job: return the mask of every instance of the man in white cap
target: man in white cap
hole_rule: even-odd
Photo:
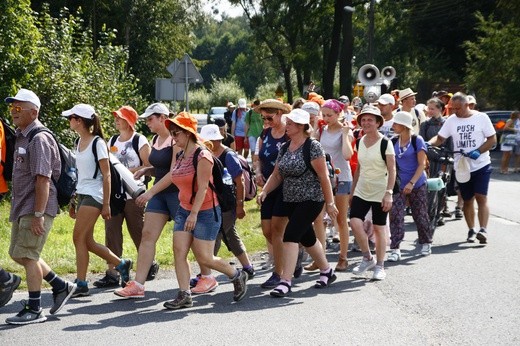
[[[405,111],[411,113],[413,117],[413,122],[412,122],[414,134],[418,134],[419,132],[421,123],[427,120],[425,114],[421,111],[415,109],[416,103],[416,97],[417,93],[410,88],[408,88],[399,91],[399,98],[401,103],[401,107],[396,110],[396,112],[401,111]]]
[[[58,212],[57,192],[52,180],[57,181],[60,175],[61,163],[58,145],[50,133],[44,131],[36,133],[31,131],[45,127],[38,119],[41,102],[34,92],[26,89],[20,89],[15,97],[8,97],[4,100],[9,106],[13,121],[16,126],[15,161],[13,169],[12,192],[12,201],[9,219],[12,223],[10,248],[9,253],[12,259],[24,267],[26,273],[29,298],[23,309],[16,315],[6,319],[6,323],[19,325],[44,322],[46,318],[41,307],[41,287],[43,278],[52,286],[54,303],[50,311],[51,315],[57,313],[72,295],[76,288],[75,284],[65,281],[56,275],[48,265],[40,257],[44,245],[53,223],[54,218]]]
[[[471,95],[469,95],[467,96],[468,100],[468,105],[470,110],[475,110],[477,102],[475,97]]]
[[[385,120],[383,125],[379,128],[379,132],[383,134],[386,138],[391,138],[394,136],[394,132],[392,128],[393,122],[393,108],[395,104],[395,100],[393,96],[387,93],[380,96],[376,102],[378,107],[381,112],[381,114]]]
[[[233,113],[232,116],[231,134],[235,137],[235,142],[236,150],[239,155],[243,155],[247,159],[249,152],[249,142],[246,136],[246,128],[245,119],[247,111],[247,107],[246,100],[242,98],[238,100],[238,106]]]

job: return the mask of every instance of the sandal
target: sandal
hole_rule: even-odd
[[[319,267],[315,264],[317,263],[313,262],[303,268],[307,271],[315,271],[319,269]]]
[[[291,291],[291,285],[286,282],[282,281],[280,282],[279,282],[278,286],[271,291],[270,294],[273,297],[284,297],[288,295]],[[283,288],[279,286],[283,286],[288,289],[287,290],[286,293]]]
[[[337,278],[337,277],[334,273],[334,272],[331,267],[330,270],[326,273],[321,273],[320,271],[320,280],[317,280],[315,285],[314,287],[319,289],[324,288],[328,286],[334,282]]]
[[[348,267],[348,261],[347,259],[340,256],[337,264],[335,270],[335,272],[343,272],[347,271]]]

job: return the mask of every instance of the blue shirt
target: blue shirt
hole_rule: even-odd
[[[426,153],[427,149],[424,141],[421,136],[417,136],[416,141],[417,152],[412,145],[412,137],[410,140],[404,147],[401,147],[398,139],[394,146],[395,156],[398,167],[398,172],[400,180],[400,190],[403,190],[406,185],[407,185],[414,175],[419,164],[417,157],[417,153],[422,150]],[[425,171],[423,171],[419,179],[415,183],[414,188],[418,188],[427,182],[427,176]]]

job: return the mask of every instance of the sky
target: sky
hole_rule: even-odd
[[[226,13],[229,17],[235,17],[240,16],[244,13],[243,12],[242,8],[239,6],[233,6],[226,0],[222,0],[218,1],[218,7],[217,7],[221,13],[215,16],[217,19],[221,19],[221,15],[222,13]],[[211,3],[209,1],[204,7],[205,11],[209,13],[212,13]]]

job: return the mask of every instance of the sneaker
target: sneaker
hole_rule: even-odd
[[[238,276],[232,280],[232,281],[234,288],[233,300],[235,301],[239,301],[243,299],[247,291],[247,287],[246,283],[248,279],[248,275],[245,271],[240,271]]]
[[[121,275],[121,285],[123,288],[127,285],[125,284],[130,281],[130,269],[131,271],[133,265],[133,261],[130,259],[124,259],[123,265],[121,267],[121,264],[116,267],[116,269]]]
[[[178,309],[192,307],[193,305],[191,294],[188,293],[184,291],[179,291],[176,298],[174,300],[168,301],[163,304],[164,307],[171,310],[176,310]]]
[[[304,248],[303,247],[299,249],[298,254],[297,261],[293,274],[294,278],[299,278],[303,272],[303,268],[302,261],[304,252]]]
[[[190,279],[190,288],[192,288],[196,287],[197,284],[201,277],[201,274],[200,273],[196,275],[196,277]]]
[[[53,305],[50,310],[50,314],[54,314],[58,313],[67,302],[72,296],[76,290],[77,286],[76,284],[70,282],[66,282],[66,288],[61,291],[57,293],[53,293]]]
[[[356,275],[361,275],[365,273],[368,270],[372,269],[376,265],[376,261],[374,257],[373,257],[369,260],[368,260],[364,258],[363,259],[360,264],[356,266],[353,270],[353,274]]]
[[[431,243],[424,243],[426,244],[422,244],[421,255],[424,256],[428,256],[430,255],[432,251],[431,250]]]
[[[196,286],[190,291],[194,294],[201,294],[208,293],[213,291],[218,287],[218,283],[213,275],[209,275],[211,276],[203,276],[198,280]]]
[[[279,284],[281,279],[279,275],[277,273],[273,272],[271,276],[265,282],[261,284],[261,288],[270,289],[274,288]]]
[[[10,317],[6,319],[6,323],[16,325],[24,325],[43,322],[47,319],[43,312],[43,309],[41,308],[37,311],[32,310],[26,303],[25,301],[21,301],[24,307],[16,316]]]
[[[151,281],[155,279],[159,270],[159,263],[154,260],[152,263],[152,264],[147,275],[146,281]]]
[[[461,219],[463,218],[463,214],[461,208],[457,207],[455,209],[455,218],[457,219]]]
[[[272,255],[270,254],[269,253],[268,258],[265,263],[261,268],[264,270],[268,270],[272,268],[274,265],[274,259]]]
[[[93,285],[98,288],[104,288],[119,287],[119,280],[120,280],[119,276],[116,276],[112,275],[107,271],[104,277],[94,282]]]
[[[145,290],[144,285],[139,284],[135,281],[131,281],[127,283],[127,285],[123,288],[121,288],[114,291],[114,294],[120,297],[127,298],[144,298],[145,294]]]
[[[472,229],[471,228],[468,232],[467,242],[472,243],[474,243],[477,237],[477,233]]]
[[[18,276],[14,274],[10,274],[12,279],[10,283],[0,283],[0,307],[1,307],[7,304],[10,300],[15,290],[17,289],[21,282],[21,277]]]
[[[480,229],[476,236],[476,239],[478,239],[480,244],[487,244],[487,233],[485,229]]]
[[[400,261],[401,257],[401,253],[399,249],[393,249],[391,253],[388,256],[387,261],[390,262],[396,262]]]
[[[81,286],[77,285],[77,286],[73,293],[71,297],[74,298],[86,296],[89,296],[89,290],[88,286]]]
[[[251,268],[242,268],[242,271],[245,271],[248,275],[248,280],[250,280],[254,277],[256,273],[253,266],[249,267]]]
[[[441,213],[441,216],[446,217],[451,217],[452,215],[452,214],[448,209],[444,209]]]
[[[437,224],[437,226],[443,226],[445,225],[445,221],[443,216],[442,216],[438,219]]]
[[[378,281],[384,280],[386,277],[386,273],[384,267],[377,265],[376,265],[374,270],[372,279]]]

